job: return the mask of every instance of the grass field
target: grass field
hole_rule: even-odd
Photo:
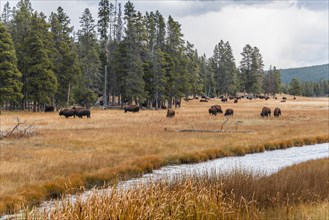
[[[290,146],[329,141],[329,98],[309,98],[299,97],[295,100],[287,95],[287,102],[280,102],[280,98],[276,100],[242,100],[235,104],[231,101],[221,104],[219,100],[211,100],[207,103],[201,103],[197,100],[182,103],[182,107],[176,110],[176,118],[169,119],[165,117],[167,111],[161,110],[143,110],[138,113],[125,113],[121,110],[91,110],[91,118],[61,118],[58,113],[2,112],[0,126],[1,131],[7,131],[13,128],[17,123],[17,117],[22,121],[26,121],[26,125],[34,122],[33,128],[36,134],[30,137],[20,138],[8,138],[1,140],[0,163],[0,212],[11,212],[18,203],[37,204],[42,200],[59,197],[62,193],[70,193],[95,186],[101,186],[142,174],[168,164],[190,163],[230,155],[242,155],[246,153],[257,152],[267,149],[285,148]],[[215,104],[220,104],[224,110],[228,108],[234,109],[235,114],[224,126],[223,130],[232,132],[213,133],[195,132],[174,132],[178,130],[188,129],[207,130],[220,130],[226,119],[223,115],[212,116],[208,115],[208,108]],[[282,118],[261,118],[259,114],[263,106],[269,106],[272,110],[278,106],[282,111]]]

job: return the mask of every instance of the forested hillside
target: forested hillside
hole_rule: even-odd
[[[288,84],[286,83],[290,83],[293,78],[295,78],[301,81],[306,82],[318,82],[322,80],[329,80],[329,64],[322,64],[324,65],[320,65],[305,67],[296,68],[284,69],[280,69],[282,82]]]

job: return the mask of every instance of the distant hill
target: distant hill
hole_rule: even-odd
[[[329,64],[322,64],[324,65],[320,65],[305,67],[286,69],[280,69],[281,76],[282,82],[287,84],[290,83],[293,78],[295,78],[301,81],[318,82],[321,80],[329,80]]]

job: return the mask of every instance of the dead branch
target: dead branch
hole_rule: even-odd
[[[0,131],[0,139],[3,139],[11,137],[16,138],[20,138],[28,136],[31,136],[35,134],[34,125],[35,122],[40,120],[36,120],[26,127],[21,127],[28,121],[21,122],[19,118],[17,116],[17,124],[9,131],[8,132],[4,131]]]
[[[221,127],[221,131],[222,131],[224,126],[230,119],[230,117],[226,117],[226,120],[222,123]]]

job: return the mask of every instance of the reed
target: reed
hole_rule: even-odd
[[[45,219],[45,215],[53,219],[325,219],[329,212],[329,189],[328,185],[329,179],[329,158],[305,162],[289,167],[269,176],[261,174],[255,174],[239,170],[226,174],[206,174],[202,175],[186,174],[170,181],[166,180],[159,182],[143,185],[135,185],[127,190],[113,187],[106,193],[100,193],[94,192],[85,202],[81,197],[74,205],[68,201],[64,201],[54,210],[44,213],[34,211],[28,214],[30,218]]]
[[[0,213],[13,212],[15,204],[37,204],[47,198],[57,198],[66,193],[74,193],[86,189],[111,185],[119,181],[139,176],[165,165],[198,162],[216,158],[264,151],[285,148],[298,145],[329,142],[328,98],[320,98],[316,99],[297,97],[297,100],[282,103],[276,100],[241,100],[238,104],[228,103],[221,104],[219,100],[212,100],[208,103],[201,103],[196,101],[184,102],[181,108],[176,110],[176,117],[171,119],[166,118],[166,111],[145,110],[138,113],[125,113],[119,110],[102,110],[92,109],[91,119],[60,118],[57,113],[1,112],[1,130],[8,130],[14,126],[18,116],[22,121],[33,122],[36,135],[31,137],[16,139],[11,138],[0,140]],[[234,109],[236,115],[225,124],[223,133],[193,133],[175,132],[175,130],[189,129],[208,130],[219,130],[226,119],[223,115],[209,116],[208,111],[209,105],[220,104],[223,109],[230,108]],[[264,105],[273,109],[277,106],[281,108],[283,116],[279,118],[262,118],[258,115]],[[246,133],[233,131],[251,131]],[[236,128],[236,121],[240,122]]]

